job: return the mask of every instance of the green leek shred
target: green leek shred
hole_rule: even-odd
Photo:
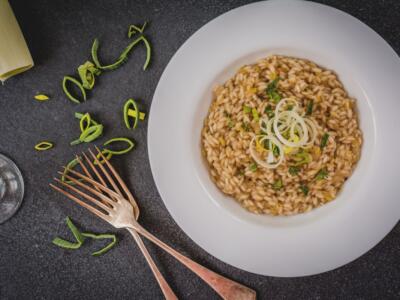
[[[67,217],[66,220],[67,225],[74,236],[76,240],[76,244],[71,242],[57,237],[52,241],[52,243],[62,248],[74,250],[79,249],[84,243],[87,238],[97,239],[110,239],[113,241],[103,248],[99,250],[92,253],[93,256],[97,256],[103,254],[112,248],[116,244],[117,240],[116,236],[113,234],[101,234],[85,233],[81,233],[77,227],[73,223],[69,217]]]
[[[143,42],[146,48],[146,60],[143,67],[143,70],[146,70],[150,62],[151,56],[151,45],[143,34],[144,29],[146,24],[145,24],[140,28],[132,24],[130,28],[127,36],[132,37],[136,32],[133,31],[136,30],[140,32],[141,36],[136,39],[127,46],[120,55],[118,59],[113,63],[109,65],[102,65],[99,61],[97,52],[99,47],[99,42],[97,38],[94,40],[91,51],[93,61],[98,69],[107,70],[113,70],[119,67],[127,61],[130,52],[137,43]]]

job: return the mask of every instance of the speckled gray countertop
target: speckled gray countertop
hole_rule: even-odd
[[[245,284],[257,291],[260,299],[400,299],[400,229],[399,225],[380,243],[365,255],[350,264],[328,273],[302,278],[277,278],[260,276],[245,272],[225,264],[209,255],[190,240],[176,224],[168,213],[157,191],[152,176],[147,155],[146,134],[147,122],[142,123],[137,131],[131,132],[124,129],[120,113],[122,104],[129,96],[139,99],[149,108],[157,82],[169,60],[186,39],[207,22],[221,14],[248,1],[121,1],[93,0],[80,1],[40,0],[34,1],[10,0],[29,46],[36,65],[32,70],[11,79],[0,89],[0,151],[14,160],[23,172],[26,185],[26,196],[18,213],[5,224],[0,225],[0,299],[161,299],[162,295],[143,257],[127,232],[117,231],[120,241],[117,247],[105,255],[97,258],[89,255],[96,246],[92,243],[76,252],[62,250],[52,245],[51,241],[56,235],[69,236],[63,219],[68,215],[72,217],[82,229],[99,232],[116,232],[113,228],[49,189],[48,184],[58,167],[86,146],[68,147],[69,142],[77,135],[78,126],[72,115],[76,111],[88,111],[105,124],[105,136],[99,142],[114,136],[129,136],[137,141],[137,149],[126,157],[115,158],[114,162],[132,186],[142,209],[141,223],[157,236],[200,263],[220,273]],[[144,50],[135,51],[127,65],[115,72],[108,73],[101,77],[88,102],[77,107],[68,102],[63,95],[60,85],[61,78],[66,74],[73,74],[77,66],[88,58],[93,37],[101,37],[105,59],[112,60],[126,43],[127,25],[151,20],[148,32],[154,46],[154,56],[150,70],[141,72]],[[360,19],[380,34],[400,54],[400,0],[359,1],[327,0],[321,2],[343,10]],[[217,295],[198,278],[152,244],[147,243],[158,265],[179,297],[183,299],[215,299]],[[56,148],[45,153],[36,153],[32,146],[44,138],[56,142]],[[52,99],[46,103],[39,103],[31,99],[33,95],[40,92],[48,93]]]

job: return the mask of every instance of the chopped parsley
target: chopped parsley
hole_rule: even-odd
[[[307,105],[306,110],[306,116],[307,116],[311,115],[313,111],[314,101],[315,100],[310,100]]]
[[[302,191],[305,196],[307,196],[309,192],[309,188],[304,184],[301,184],[300,186],[300,190]]]
[[[275,181],[272,186],[273,189],[276,190],[280,190],[283,186],[282,180],[280,179],[276,181]]]
[[[281,100],[281,95],[278,93],[277,88],[278,83],[280,79],[281,78],[277,77],[269,83],[266,89],[266,91],[267,95],[272,102],[277,103]]]
[[[321,140],[320,147],[322,149],[326,146],[329,138],[329,134],[328,133],[324,133],[324,135],[323,135]]]
[[[326,168],[322,168],[316,175],[314,179],[317,180],[322,180],[327,178],[328,176],[328,172]]]
[[[291,175],[295,176],[296,175],[300,172],[300,167],[296,166],[290,166],[288,171]]]

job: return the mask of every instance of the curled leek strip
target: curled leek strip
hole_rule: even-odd
[[[75,158],[69,162],[66,166],[64,170],[63,174],[61,178],[61,182],[62,181],[66,183],[73,184],[75,183],[69,180],[66,180],[65,174],[66,176],[70,170],[74,168],[79,162],[77,158]]]
[[[102,145],[107,146],[108,146],[114,143],[120,142],[127,143],[128,145],[128,147],[122,150],[117,151],[115,150],[111,150],[108,148],[104,149],[107,150],[105,151],[112,154],[113,155],[121,155],[126,153],[132,150],[134,146],[134,142],[127,138],[121,137],[117,137],[119,138],[114,138],[107,141]]]
[[[97,256],[103,254],[112,248],[116,244],[117,240],[116,236],[113,234],[101,234],[85,233],[81,233],[77,227],[73,224],[69,217],[67,217],[66,222],[70,230],[76,239],[76,243],[71,242],[57,237],[52,241],[52,243],[62,248],[75,250],[80,248],[88,237],[96,240],[103,239],[110,239],[112,240],[108,245],[101,249],[92,253],[93,256]]]
[[[82,117],[81,119],[80,117],[80,128],[81,132],[85,131],[89,127],[91,126],[91,121],[92,121],[89,113],[85,113]]]
[[[143,27],[139,27],[135,25],[130,25],[128,32],[128,38],[130,38],[135,34],[138,32],[143,33],[144,30],[147,24],[147,20],[142,26]]]
[[[84,88],[80,82],[74,78],[69,76],[64,76],[62,85],[63,89],[63,90],[66,95],[71,101],[76,103],[80,105],[81,101],[73,96],[69,91],[67,87],[67,82],[70,82],[76,85],[77,85],[81,92],[82,93],[83,101],[86,101],[87,96]]]
[[[52,148],[53,148],[53,143],[46,141],[42,141],[44,142],[41,142],[35,145],[35,150],[39,151],[43,151],[48,150]]]
[[[145,116],[145,114],[139,111],[138,107],[136,103],[133,99],[129,99],[125,102],[123,110],[123,115],[125,124],[128,129],[136,128],[138,123],[138,120],[144,120]],[[132,126],[131,126],[129,121],[129,117],[133,117],[134,118],[134,122]]]
[[[97,155],[96,156],[100,163],[103,164],[105,163],[105,160],[110,160],[113,155],[113,154],[106,149],[105,149],[100,152],[104,155],[105,159],[104,161],[99,152]],[[93,162],[96,166],[98,164],[96,160]]]
[[[98,234],[98,235],[91,233],[82,233],[83,236],[89,238],[96,239],[111,239],[112,241],[107,245],[103,248],[99,250],[92,253],[93,256],[98,256],[105,253],[115,246],[117,239],[115,235],[113,234]]]
[[[93,42],[91,51],[92,59],[98,69],[107,70],[113,70],[121,66],[127,59],[130,52],[134,46],[140,42],[144,42],[146,49],[146,60],[143,67],[143,70],[146,70],[150,62],[151,56],[151,47],[149,41],[142,35],[141,36],[136,39],[127,46],[120,55],[118,59],[113,63],[109,65],[101,65],[98,58],[98,54],[99,42],[97,38]],[[134,25],[131,25],[128,34],[129,37],[133,36],[136,32],[135,30],[139,31],[142,34],[144,30],[146,23],[140,28]]]
[[[80,77],[82,82],[82,86],[86,89],[90,90],[94,87],[95,81],[95,75],[100,75],[101,71],[95,67],[95,66],[92,62],[88,61],[78,67],[78,73]]]

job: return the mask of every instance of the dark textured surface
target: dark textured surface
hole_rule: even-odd
[[[159,77],[169,60],[182,43],[200,27],[217,16],[248,1],[54,1],[49,0],[35,1],[15,0],[11,2],[29,45],[36,64],[35,68],[10,80],[0,88],[0,151],[15,160],[23,172],[26,183],[26,197],[20,210],[11,220],[0,226],[0,299],[161,299],[162,295],[143,258],[130,236],[125,232],[119,231],[120,245],[102,257],[95,258],[90,256],[94,243],[74,253],[62,250],[49,243],[56,235],[69,236],[63,219],[69,214],[85,230],[102,232],[115,230],[49,189],[47,184],[61,164],[70,159],[75,152],[83,150],[86,146],[68,147],[69,142],[77,136],[78,124],[73,118],[74,111],[88,111],[105,124],[105,136],[98,143],[114,136],[128,136],[137,140],[137,148],[130,155],[113,160],[133,187],[142,210],[141,223],[157,236],[175,246],[179,250],[212,269],[257,290],[260,299],[391,299],[400,297],[400,229],[399,225],[378,245],[359,259],[337,270],[311,277],[287,279],[259,276],[238,270],[217,260],[195,245],[178,227],[167,212],[153,182],[147,155],[146,136],[146,121],[133,133],[124,129],[121,119],[121,105],[129,97],[138,98],[148,109]],[[151,67],[147,72],[140,71],[145,56],[143,48],[135,52],[127,65],[117,71],[108,73],[101,77],[88,102],[75,107],[64,98],[60,87],[60,80],[64,74],[73,74],[76,66],[88,59],[92,38],[100,37],[103,46],[101,52],[105,59],[112,60],[126,43],[126,29],[130,23],[152,20],[147,32],[151,37],[155,52]],[[381,35],[400,54],[400,0],[361,1],[327,0],[322,2],[345,11],[360,19]],[[200,280],[166,254],[147,243],[162,271],[179,297],[186,299],[213,299],[217,296]],[[43,153],[35,153],[32,145],[43,139],[56,141],[56,149]],[[52,100],[43,104],[32,100],[32,96],[39,92],[50,94]]]

